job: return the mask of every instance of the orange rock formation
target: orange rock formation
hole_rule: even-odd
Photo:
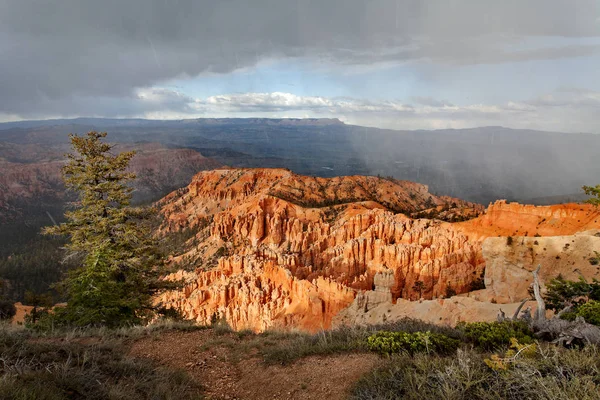
[[[508,203],[504,201],[497,201],[489,206],[484,214],[478,218],[457,224],[457,227],[469,236],[481,238],[499,236],[533,236],[537,235],[544,236],[572,235],[576,233],[600,227],[600,213],[597,207],[589,204],[579,204],[575,203],[546,206],[523,205],[516,203]]]
[[[370,302],[394,302],[398,299],[438,298],[467,292],[482,284],[485,268],[481,244],[486,237],[521,233],[546,235],[572,232],[600,225],[597,211],[589,206],[574,205],[538,207],[498,202],[490,206],[485,214],[477,217],[483,210],[481,206],[450,198],[431,195],[424,184],[362,176],[323,178],[300,176],[283,169],[220,169],[198,173],[188,187],[172,193],[160,202],[165,219],[161,231],[163,235],[187,234],[190,238],[171,262],[182,270],[171,275],[170,279],[185,281],[185,289],[166,293],[157,300],[168,306],[181,310],[186,317],[205,324],[216,318],[224,318],[236,329],[248,328],[259,331],[275,326],[284,327],[292,326],[313,330],[330,327],[333,317],[353,302],[357,292],[370,291]],[[466,218],[474,218],[460,223],[445,222]],[[412,217],[427,215],[432,219]]]

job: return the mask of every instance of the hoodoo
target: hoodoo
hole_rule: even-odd
[[[160,231],[162,235],[183,234],[187,239],[180,252],[169,261],[179,270],[168,278],[185,280],[184,289],[165,293],[157,301],[180,310],[186,317],[204,323],[222,317],[234,328],[261,331],[271,327],[295,327],[312,330],[330,327],[335,316],[355,303],[357,295],[369,297],[371,304],[395,304],[399,300],[438,299],[478,291],[480,298],[473,300],[491,302],[491,294],[481,290],[488,285],[498,288],[498,273],[489,276],[484,242],[487,237],[536,236],[570,235],[583,231],[600,228],[600,215],[594,207],[574,204],[545,207],[528,206],[498,202],[489,206],[486,212],[481,206],[456,199],[431,195],[425,185],[392,179],[360,176],[321,178],[302,176],[283,169],[221,169],[198,173],[186,188],[171,193],[159,203],[165,219]],[[496,295],[498,300],[514,301],[513,297]],[[560,264],[552,271],[562,271]]]

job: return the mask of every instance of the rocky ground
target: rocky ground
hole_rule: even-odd
[[[307,357],[288,365],[272,365],[266,364],[254,346],[262,345],[253,336],[241,337],[232,333],[217,334],[213,329],[187,332],[177,331],[168,331],[155,336],[143,338],[133,343],[130,353],[132,356],[146,358],[165,366],[184,370],[203,386],[206,397],[212,399],[342,399],[347,398],[350,386],[375,366],[380,358],[374,354],[362,353]]]

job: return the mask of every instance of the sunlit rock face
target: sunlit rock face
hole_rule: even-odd
[[[552,227],[562,232],[592,226],[592,210],[587,207],[580,209],[568,205],[540,211],[543,207],[498,203],[490,206],[485,215],[481,206],[455,199],[431,195],[426,186],[416,183],[364,176],[321,178],[301,176],[284,169],[221,169],[198,173],[188,186],[167,196],[159,204],[166,219],[160,230],[161,235],[187,234],[188,239],[169,260],[175,266],[183,269],[169,277],[186,281],[184,289],[164,293],[157,301],[180,310],[186,317],[204,324],[223,317],[233,328],[260,331],[273,327],[295,327],[312,331],[330,327],[335,316],[354,303],[358,292],[372,303],[394,303],[399,299],[413,300],[440,298],[463,293],[483,287],[486,265],[482,245],[485,237],[502,235],[527,228],[530,235],[553,233]],[[553,222],[552,215],[567,221],[567,225]],[[524,223],[517,226],[520,215],[525,215]],[[584,214],[588,220],[581,223]]]
[[[514,237],[511,244],[507,244],[506,238],[488,238],[483,243],[483,252],[486,262],[485,281],[486,291],[480,294],[480,298],[494,299],[499,303],[517,302],[530,296],[528,290],[533,281],[532,272],[540,264],[540,278],[542,282],[546,283],[560,275],[569,280],[577,280],[582,276],[588,279],[600,279],[600,266],[594,260],[596,256],[595,252],[600,252],[600,235],[598,230],[593,230],[571,235],[567,235],[543,237]]]
[[[516,203],[508,203],[504,201],[497,201],[489,206],[484,214],[478,218],[457,224],[458,227],[471,237],[518,236],[550,236],[569,235],[600,227],[600,209],[590,204],[580,204],[574,203],[545,206],[524,205]]]

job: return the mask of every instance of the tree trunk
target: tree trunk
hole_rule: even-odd
[[[539,278],[538,274],[541,267],[540,263],[537,268],[532,272],[534,281],[533,286],[535,299],[537,303],[537,308],[534,316],[534,320],[539,321],[544,321],[546,318],[546,314],[545,303],[541,293]]]

